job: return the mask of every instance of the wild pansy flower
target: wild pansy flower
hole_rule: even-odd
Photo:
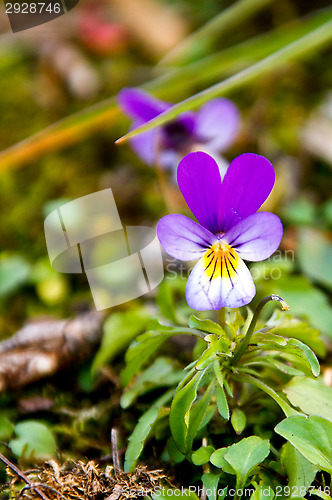
[[[230,100],[223,98],[217,98],[207,103],[197,112],[185,112],[181,114],[174,120],[160,127],[155,128],[131,139],[131,145],[139,157],[149,165],[158,165],[163,168],[175,170],[181,158],[193,150],[202,149],[210,153],[215,157],[230,146],[234,140],[239,127],[240,118],[237,108]],[[118,99],[122,110],[133,120],[132,129],[154,118],[171,107],[170,103],[164,102],[140,90],[133,88],[125,88],[119,94]]]
[[[275,180],[275,173],[272,165],[265,157],[250,153],[240,155],[232,161],[222,182],[216,161],[205,152],[189,153],[179,164],[177,175],[179,187],[189,208],[198,220],[199,224],[183,215],[167,215],[160,220],[157,226],[158,237],[166,252],[177,259],[188,261],[199,259],[190,274],[186,289],[186,297],[189,307],[198,310],[218,310],[223,307],[239,307],[249,303],[255,295],[255,287],[250,273],[243,260],[256,262],[270,257],[280,244],[283,231],[280,218],[270,212],[257,212],[272,190]]]

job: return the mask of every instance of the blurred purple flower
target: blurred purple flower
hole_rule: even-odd
[[[203,149],[216,156],[232,144],[238,131],[240,119],[238,109],[229,99],[219,98],[206,103],[197,113],[191,112],[185,112],[163,126],[152,129],[132,139],[131,144],[138,156],[149,165],[158,164],[163,168],[175,170],[181,158],[186,154],[194,150]],[[118,99],[121,107],[125,114],[133,120],[132,129],[154,118],[171,107],[172,105],[157,99],[147,93],[134,88],[125,88],[119,94]]]
[[[272,165],[265,157],[250,153],[240,155],[232,161],[222,182],[216,161],[205,152],[189,153],[179,164],[177,175],[179,187],[190,209],[197,219],[199,224],[183,215],[167,215],[160,220],[157,226],[157,235],[166,252],[177,259],[188,261],[199,259],[192,271],[187,282],[186,297],[189,307],[198,310],[218,310],[223,307],[240,307],[250,302],[255,294],[255,287],[250,273],[242,259],[256,262],[270,257],[280,244],[283,231],[280,219],[274,214],[267,212],[257,212],[272,190],[275,180],[275,173]]]

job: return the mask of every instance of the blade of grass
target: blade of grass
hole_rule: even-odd
[[[269,55],[308,33],[320,26],[325,22],[331,19],[332,15],[332,8],[316,11],[313,15],[290,22],[267,33],[263,34],[204,58],[179,69],[177,69],[159,78],[159,83],[168,86],[172,86],[173,93],[183,92],[188,86],[188,80],[192,85],[203,84],[223,75],[229,75],[244,68],[260,59]]]
[[[143,85],[142,88],[151,92],[158,97],[168,99],[182,92],[187,92],[195,85],[209,83],[215,78],[234,72],[259,59],[275,51],[311,31],[332,17],[332,8],[322,11],[318,11],[307,19],[301,19],[263,35],[254,38],[184,67],[176,69]],[[121,119],[121,114],[115,98],[110,98],[67,117],[45,128],[39,132],[2,151],[0,155],[0,171],[16,168],[38,159],[44,155],[77,143],[100,130],[110,126]]]
[[[194,52],[196,60],[201,47],[206,47],[206,43],[211,43],[216,36],[220,37],[249,19],[257,12],[272,3],[275,0],[238,0],[219,14],[198,29],[170,51],[159,63],[159,65],[178,64],[188,63],[192,60]]]
[[[176,117],[181,113],[190,110],[195,109],[213,98],[225,94],[253,81],[257,78],[277,69],[288,61],[301,57],[326,44],[332,39],[332,19],[318,28],[281,49],[269,56],[221,82],[173,106],[166,111],[147,123],[140,126],[117,140],[116,143],[121,143],[139,134],[168,122]]]

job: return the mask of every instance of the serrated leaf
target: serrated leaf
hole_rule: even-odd
[[[246,416],[244,412],[237,408],[236,408],[232,411],[231,422],[231,423],[234,429],[237,434],[241,434],[245,427],[246,423]]]
[[[278,424],[275,428],[275,432],[279,434],[289,441],[306,459],[319,468],[331,474],[332,472],[332,422],[316,415],[312,415],[308,417],[302,416],[292,416],[285,419]]]
[[[237,488],[243,488],[252,470],[258,465],[263,462],[270,452],[269,440],[264,440],[256,436],[252,436],[241,440],[241,441],[230,446],[224,456],[224,460],[229,463],[236,473],[237,481]]]
[[[192,461],[194,465],[199,466],[209,462],[211,456],[215,449],[214,447],[209,445],[210,446],[203,446],[199,448],[199,449],[192,453]]]
[[[252,336],[250,344],[255,344],[262,345],[270,343],[272,344],[284,346],[287,345],[287,341],[283,336],[268,332],[257,332]]]
[[[223,388],[224,382],[219,360],[217,359],[215,359],[213,369],[214,367],[214,371],[216,379],[219,385]]]
[[[307,490],[315,478],[318,469],[311,463],[293,446],[288,441],[283,447],[281,453],[281,462],[288,476],[288,486],[295,491],[299,491],[299,488],[303,487]]]
[[[164,404],[165,404],[173,397],[173,391],[168,391],[155,402],[146,413],[141,416],[133,432],[129,438],[128,446],[125,455],[124,472],[131,472],[135,467],[138,459],[143,449],[145,443],[151,431],[153,425],[156,421],[159,415],[160,410]]]
[[[301,341],[307,345],[322,358],[326,355],[326,347],[321,337],[321,334],[319,330],[311,327],[306,321],[296,318],[289,314],[276,310],[266,325],[271,325],[269,332],[282,336],[290,338],[295,338]]]
[[[282,345],[277,343],[265,342],[260,342],[260,348],[264,351],[272,351],[279,352],[279,355],[291,361],[295,368],[297,368],[301,371],[307,367],[305,372],[309,377],[311,374],[315,377],[319,376],[320,370],[320,366],[317,358],[313,351],[304,343],[297,339],[288,339],[286,345]]]
[[[328,420],[332,420],[332,388],[325,385],[324,381],[319,379],[317,380],[300,377],[296,377],[289,382],[284,388],[283,391],[293,406],[298,407],[305,413],[309,415],[318,415]]]
[[[56,450],[56,443],[53,435],[46,425],[37,421],[27,420],[16,425],[14,430],[17,437],[9,442],[9,446],[15,455],[19,457],[47,460],[55,456]]]
[[[226,395],[224,390],[222,386],[217,386],[216,391],[216,395],[217,407],[219,412],[221,416],[227,420],[228,420],[230,415],[229,410],[229,408]]]

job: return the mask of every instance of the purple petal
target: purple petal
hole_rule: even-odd
[[[131,118],[139,120],[143,122],[149,121],[169,108],[172,105],[157,99],[145,92],[135,88],[123,88],[118,95],[118,101],[121,108],[125,114]]]
[[[206,227],[210,231],[214,233],[221,230],[221,209],[220,205],[221,189],[221,180],[218,166],[214,159],[206,153],[200,152],[194,152],[186,155],[179,164],[177,176],[178,184],[188,206],[202,226]]]
[[[195,133],[199,142],[206,143],[209,148],[217,152],[221,152],[228,148],[233,142],[238,131],[240,123],[240,117],[238,109],[232,101],[224,98],[220,98],[212,100],[203,106],[197,113],[196,122],[197,123]]]
[[[222,231],[226,231],[242,219],[256,212],[267,198],[272,190],[275,180],[275,174],[273,166],[265,157],[250,153],[245,153],[235,158],[230,165],[225,175],[220,192],[221,208]]]
[[[240,257],[246,260],[255,262],[263,260],[271,256],[278,249],[283,233],[283,228],[279,217],[269,212],[260,212],[249,216],[234,226],[221,238],[234,248]]]
[[[157,235],[165,251],[170,255],[178,259],[187,261],[199,259],[216,240],[215,236],[206,229],[183,215],[172,214],[164,217],[158,222],[157,229]]]
[[[249,303],[255,295],[255,287],[249,271],[242,259],[239,259],[234,277],[225,277],[219,276],[212,279],[207,275],[204,258],[201,258],[194,267],[188,279],[186,290],[186,298],[188,305],[192,308],[200,311],[211,310],[218,310],[224,307],[231,307],[233,308],[240,307]]]

